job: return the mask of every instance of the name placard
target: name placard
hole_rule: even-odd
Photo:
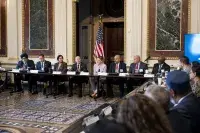
[[[107,73],[98,72],[98,75],[101,76],[107,76],[109,74]]]
[[[74,71],[67,71],[67,75],[76,75],[76,72]]]
[[[128,76],[130,74],[126,73],[119,73],[119,76]]]
[[[57,75],[61,74],[61,71],[53,71],[53,74],[59,74]]]
[[[80,72],[80,75],[89,75],[89,72]]]
[[[12,72],[19,73],[21,71],[18,69],[12,69]]]
[[[30,73],[38,73],[38,70],[30,70]]]
[[[144,77],[154,77],[154,74],[144,74]]]

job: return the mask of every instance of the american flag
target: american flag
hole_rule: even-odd
[[[103,31],[101,27],[101,24],[99,24],[99,27],[97,33],[96,39],[96,43],[94,49],[94,54],[96,57],[100,57],[100,56],[104,57],[104,53],[103,40]]]

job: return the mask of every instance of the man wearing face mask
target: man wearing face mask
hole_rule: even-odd
[[[189,76],[186,72],[182,71],[175,70],[175,71],[168,73],[168,75],[166,81],[168,87],[172,98],[175,102],[175,105],[171,109],[169,112],[169,118],[171,122],[172,128],[177,129],[175,128],[186,128],[184,129],[188,131],[185,133],[199,133],[200,121],[200,102],[198,98],[192,92],[192,90],[190,84],[190,80]],[[176,118],[174,114],[177,114],[175,113],[179,113],[181,117],[180,118]],[[186,123],[184,127],[183,127],[182,122]],[[181,123],[176,122],[178,121],[181,121]],[[187,125],[187,127],[185,127],[186,126]]]
[[[29,60],[28,57],[27,53],[24,53],[20,55],[21,59],[18,63],[16,67],[16,69],[25,70],[29,70],[27,69],[32,70],[36,69],[35,68],[35,65],[33,61],[34,60]],[[21,82],[21,80],[28,80],[29,91],[32,91],[32,85],[33,83],[30,77],[31,76],[26,75],[25,77],[21,74],[14,74],[14,78],[15,90],[13,90],[18,92],[22,91]]]
[[[158,59],[158,63],[154,64],[153,68],[152,73],[153,74],[161,73],[161,70],[168,71],[169,73],[170,69],[170,66],[169,65],[165,63],[165,57],[164,56],[160,56]]]

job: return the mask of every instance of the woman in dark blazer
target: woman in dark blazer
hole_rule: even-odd
[[[58,55],[57,57],[57,61],[59,62],[55,63],[54,67],[54,71],[61,71],[64,75],[66,73],[68,69],[67,68],[67,63],[63,61],[63,56],[62,55]],[[56,76],[56,78],[54,80],[54,87],[58,87],[58,83],[60,82],[64,82],[68,80],[65,76],[64,76],[58,75],[60,76]],[[61,91],[64,93],[66,93],[66,91],[65,86],[63,86]]]
[[[57,61],[59,62],[55,63],[54,67],[54,71],[61,71],[62,73],[66,73],[67,71],[67,63],[63,61],[63,56],[62,55],[58,55],[57,57]]]

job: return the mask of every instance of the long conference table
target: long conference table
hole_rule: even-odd
[[[152,77],[144,77],[144,76],[140,74],[138,75],[128,74],[124,75],[116,74],[110,74],[104,75],[98,74],[86,73],[86,72],[78,74],[61,73],[57,72],[48,73],[42,72],[29,72],[31,71],[22,72],[18,71],[20,72],[10,70],[6,70],[4,71],[0,71],[0,73],[6,73],[6,77],[4,83],[5,81],[5,89],[7,89],[8,85],[7,81],[6,81],[8,78],[7,79],[8,73],[17,74],[25,75],[29,75],[32,76],[30,75],[44,76],[53,77],[50,79],[54,79],[55,82],[55,78],[59,83],[60,78],[56,78],[56,77],[60,76],[65,77],[67,77],[66,79],[66,81],[70,81],[68,80],[67,79],[68,78],[73,77],[84,77],[88,78],[92,77],[96,77],[97,81],[97,94],[99,91],[99,86],[100,88],[99,81],[101,77],[107,78],[111,78],[115,79],[117,78],[121,78],[140,80],[140,79],[146,81],[151,80],[154,78]],[[58,84],[57,84],[56,88],[56,92],[58,92]],[[57,93],[53,93],[54,97],[55,99],[56,97]],[[48,95],[52,95],[53,94],[48,94],[46,95],[48,98]],[[52,82],[53,82],[53,81],[49,81]]]

